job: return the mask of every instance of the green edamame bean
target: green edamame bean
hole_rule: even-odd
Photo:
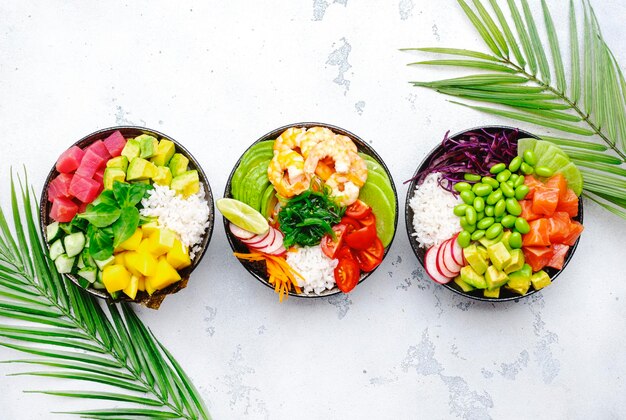
[[[526,162],[523,162],[521,165],[520,169],[523,174],[525,175],[529,175],[533,173],[534,173],[534,168],[530,165],[526,164]]]
[[[500,190],[495,190],[490,194],[486,200],[487,205],[495,205],[502,197],[502,191]]]
[[[471,233],[465,230],[461,232],[460,232],[458,236],[457,237],[457,241],[459,245],[463,248],[465,248],[469,246],[471,241]]]
[[[533,150],[526,150],[523,155],[523,158],[524,162],[531,166],[535,166],[537,162],[536,154],[535,154]]]
[[[486,205],[488,206],[485,206],[485,210],[484,211],[486,216],[489,217],[494,216],[494,206],[490,205]]]
[[[506,209],[508,213],[512,215],[517,216],[521,215],[522,211],[521,205],[519,203],[515,198],[507,198],[506,201]]]
[[[477,230],[471,234],[471,239],[472,241],[476,241],[482,238],[485,234],[485,230]]]
[[[518,156],[514,158],[513,158],[511,162],[509,164],[509,170],[513,173],[517,172],[520,168],[520,166],[522,162],[522,157]]]
[[[520,249],[522,246],[522,238],[520,233],[518,232],[512,232],[509,238],[509,246],[513,249]]]
[[[519,175],[515,173],[512,173],[509,179],[509,181],[513,181],[511,182],[515,183],[519,177]]]
[[[497,174],[505,170],[506,168],[506,164],[504,163],[500,163],[493,165],[490,169],[490,173],[495,174]]]
[[[493,217],[486,217],[477,223],[477,228],[483,230],[489,228],[495,221]]]
[[[483,197],[476,197],[473,202],[473,206],[477,213],[478,212],[479,213],[484,211],[485,207],[485,202]]]
[[[506,169],[497,174],[496,180],[501,183],[504,182],[508,181],[511,176],[512,172],[507,169]]]
[[[488,239],[493,239],[500,235],[501,234],[503,230],[503,226],[499,223],[494,223],[492,226],[487,229],[485,233],[485,237]]]
[[[511,187],[508,183],[504,183],[502,184],[501,185],[501,190],[504,196],[510,198],[510,197],[514,197],[515,193],[513,187]]]
[[[506,228],[512,228],[515,224],[516,218],[517,217],[509,214],[505,216],[504,216],[501,221],[500,223]]]
[[[454,185],[454,190],[456,190],[458,192],[467,191],[472,189],[472,187],[469,183],[465,182],[459,182]]]
[[[494,207],[494,216],[497,217],[503,216],[505,211],[506,211],[506,202],[504,198],[503,198],[498,201]]]
[[[465,216],[460,219],[460,224],[463,229],[471,233],[472,233],[476,230],[476,226],[468,223],[466,216]]]
[[[553,171],[549,168],[544,166],[540,166],[535,168],[535,173],[540,176],[543,177],[550,177],[553,175]]]
[[[475,197],[475,195],[472,191],[466,190],[467,191],[463,191],[460,193],[460,197],[464,203],[468,205],[468,206],[473,205],[473,201]]]
[[[505,216],[498,216],[500,217],[495,217],[495,223],[501,223],[501,222],[504,217]]]
[[[514,182],[510,180],[506,181],[506,183],[507,184],[512,188],[514,189],[515,188],[514,186]]]
[[[529,187],[525,185],[519,185],[515,190],[515,198],[519,201],[524,199],[529,192]]]
[[[514,186],[515,188],[519,187],[519,186],[524,184],[525,180],[525,177],[522,175],[521,174],[515,182],[514,181]]]
[[[477,196],[485,196],[489,195],[492,191],[493,187],[487,184],[480,183],[476,183],[472,188],[472,192]]]
[[[499,182],[494,179],[495,178],[487,177],[483,177],[482,179],[482,183],[485,184],[486,184],[491,186],[493,190],[497,189],[499,186]]]
[[[481,176],[476,174],[467,173],[465,174],[464,175],[464,179],[467,181],[473,182],[477,182],[481,180]]]
[[[468,207],[468,205],[466,204],[460,204],[456,206],[455,205],[453,212],[456,216],[460,217],[464,216]]]
[[[465,218],[466,222],[470,225],[475,225],[477,221],[477,215],[476,210],[472,207],[468,207],[466,211]]]
[[[482,212],[477,212],[477,222],[481,220],[485,217],[485,215],[484,211]]]
[[[519,217],[518,217],[515,222],[515,228],[519,233],[524,234],[530,232],[530,227],[528,223],[525,218]]]

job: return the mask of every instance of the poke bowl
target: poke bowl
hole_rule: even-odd
[[[520,129],[501,126],[486,126],[466,130],[445,138],[423,160],[410,180],[405,205],[405,221],[410,244],[419,262],[433,281],[460,295],[482,301],[509,301],[528,296],[549,285],[559,276],[573,256],[583,230],[582,176],[563,148]]]
[[[186,287],[191,274],[200,262],[209,244],[214,224],[213,198],[209,183],[199,163],[184,146],[167,135],[151,129],[132,126],[117,126],[96,131],[82,138],[62,153],[48,174],[40,199],[40,226],[57,270],[92,295],[111,301],[132,301],[157,310],[165,297]]]
[[[394,238],[398,219],[397,193],[389,170],[373,148],[352,132],[328,124],[307,122],[287,125],[271,131],[254,142],[243,154],[234,167],[227,182],[223,198],[217,201],[217,207],[223,214],[227,238],[237,258],[250,274],[280,295],[279,299],[290,296],[313,298],[349,292],[373,273],[384,259]]]

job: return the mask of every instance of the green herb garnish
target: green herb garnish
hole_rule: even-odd
[[[281,231],[284,233],[284,246],[288,248],[293,245],[308,246],[314,246],[320,243],[323,236],[328,233],[333,235],[332,226],[340,222],[345,209],[334,202],[329,196],[328,190],[323,188],[321,192],[309,190],[296,197],[292,198],[283,209],[279,212],[278,217]]]

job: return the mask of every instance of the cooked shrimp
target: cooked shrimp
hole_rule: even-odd
[[[335,138],[343,144],[344,144],[347,149],[352,151],[356,154],[358,150],[356,145],[349,137],[342,135],[337,134],[336,136],[335,134]]]
[[[310,152],[315,146],[321,142],[334,138],[335,134],[329,129],[324,127],[315,126],[308,129],[302,137],[300,144],[301,153],[306,159]]]
[[[351,164],[348,150],[337,140],[333,138],[319,143],[311,149],[305,161],[304,171],[310,178],[316,171],[319,163],[327,158],[328,158],[328,166],[331,167],[334,172],[347,173],[350,168]]]
[[[309,188],[310,182],[304,171],[304,159],[300,154],[293,150],[289,149],[283,149],[275,152],[274,156],[270,162],[268,169],[268,177],[270,181],[274,186],[279,194],[284,197],[289,198],[299,194],[303,192]]]
[[[300,151],[301,143],[302,138],[307,129],[301,128],[291,127],[286,130],[275,140],[274,145],[274,153],[284,149],[291,150]]]
[[[330,188],[331,192],[330,196],[341,206],[348,206],[357,201],[361,189],[344,174],[334,173],[326,182],[326,186]]]

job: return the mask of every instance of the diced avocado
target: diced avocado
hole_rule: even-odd
[[[476,289],[471,285],[462,280],[460,276],[458,276],[454,279],[454,283],[455,283],[460,287],[462,291],[466,292],[466,293]]]
[[[154,137],[150,135],[146,134],[142,134],[134,139],[139,142],[140,149],[140,153],[139,157],[144,158],[142,159],[147,159],[155,155],[157,151],[158,144],[158,140]]]
[[[543,270],[541,270],[531,276],[531,282],[533,286],[536,290],[539,290],[547,286],[551,283],[551,280],[548,274]]]
[[[485,278],[488,289],[493,289],[498,288],[506,284],[508,280],[508,276],[504,272],[499,270],[494,265],[490,265],[485,274]]]
[[[129,181],[133,181],[149,179],[154,177],[157,173],[157,167],[153,163],[146,160],[142,158],[134,157],[130,162],[127,173],[126,179]]]
[[[122,168],[107,167],[104,172],[103,182],[105,190],[109,190],[113,188],[114,181],[125,182],[126,177],[126,173]]]
[[[199,192],[200,188],[199,182],[199,178],[197,170],[192,170],[183,173],[173,178],[169,187],[176,192],[186,197]]]
[[[123,156],[118,156],[109,160],[106,164],[107,168],[118,168],[124,171],[126,171],[128,166],[129,160],[127,157],[122,155]]]
[[[484,277],[476,272],[471,266],[466,266],[461,269],[460,275],[460,279],[464,282],[478,289],[486,289],[487,285]]]
[[[500,292],[500,287],[496,287],[498,288],[490,289],[485,289],[483,292],[484,297],[493,298],[499,298]]]
[[[134,157],[139,157],[140,153],[140,146],[138,141],[134,139],[128,139],[124,148],[121,153],[121,155],[126,157],[130,162]]]
[[[113,264],[115,260],[116,259],[112,256],[105,260],[94,260],[99,269],[102,270],[109,265]]]
[[[173,142],[165,139],[161,139],[158,144],[158,146],[155,155],[150,159],[154,164],[158,166],[166,166],[169,162],[175,153],[175,146]]]
[[[528,264],[524,264],[524,266],[520,270],[513,272],[509,274],[509,281],[507,284],[507,288],[521,295],[525,295],[530,287],[531,282],[532,270]]]
[[[480,245],[477,244],[476,247],[478,251],[478,252],[485,260],[489,259],[487,250],[484,246]]]
[[[504,245],[508,251],[511,251],[512,249],[509,244],[509,239],[511,235],[511,231],[506,230],[503,234],[501,241]]]
[[[170,160],[168,165],[171,171],[173,177],[176,177],[181,174],[187,171],[189,160],[183,155],[179,153],[175,153]]]
[[[170,186],[170,185],[172,181],[172,175],[170,170],[169,167],[165,166],[157,166],[157,174],[153,179],[154,183],[155,183],[159,185]]]
[[[491,239],[487,239],[487,238],[483,236],[479,241],[480,244],[487,248],[491,245],[492,245],[501,241],[503,236],[503,233],[500,234],[500,235],[495,238]]]
[[[150,185],[151,183],[149,179],[145,179],[141,180],[133,181],[130,183],[135,184],[143,184]]]
[[[466,260],[477,274],[481,275],[484,274],[487,269],[488,265],[486,260],[477,249],[476,245],[470,245],[463,250],[463,254]]]
[[[511,255],[505,246],[502,242],[498,242],[494,244],[487,247],[489,258],[491,262],[498,270],[502,270],[511,260]]]
[[[511,259],[509,263],[504,267],[504,272],[508,274],[509,273],[514,272],[520,270],[524,266],[525,260],[523,252],[521,249],[510,250]]]

